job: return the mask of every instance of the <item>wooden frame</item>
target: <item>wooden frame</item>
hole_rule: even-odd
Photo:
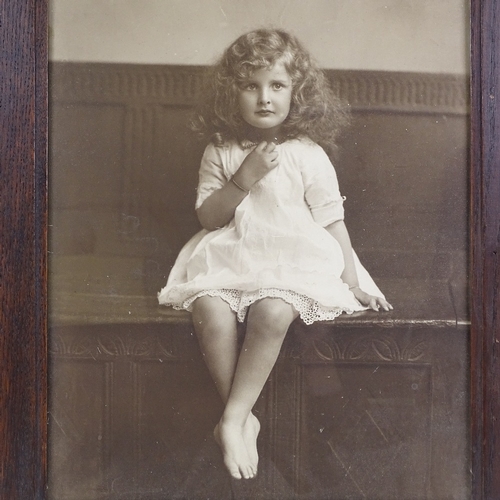
[[[0,63],[0,371],[0,494],[8,500],[44,499],[46,485],[47,447],[47,348],[46,259],[47,197],[47,0],[4,0],[0,7],[0,29],[2,44]],[[500,65],[499,32],[495,31],[500,14],[500,3],[495,0],[471,0],[472,35],[471,186],[471,311],[472,329],[471,362],[472,387],[471,394],[472,423],[471,442],[473,458],[473,499],[480,500],[500,498],[500,477],[494,472],[500,470],[500,421],[496,418],[500,413],[500,365],[497,353],[500,340],[500,325],[496,311],[500,310],[499,245],[500,237],[500,137],[496,130],[500,115],[498,71]]]

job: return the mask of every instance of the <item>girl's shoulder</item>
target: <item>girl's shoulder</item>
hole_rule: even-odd
[[[235,166],[240,164],[249,150],[244,150],[236,140],[228,140],[217,144],[210,142],[205,148],[202,160],[202,164],[214,165],[223,169],[228,176],[232,175]]]
[[[231,139],[230,140],[226,140],[216,143],[212,141],[208,143],[205,149],[205,153],[213,153],[222,154],[222,152],[227,151],[233,149],[242,149],[241,145],[235,140]]]
[[[319,144],[315,142],[307,136],[301,136],[291,140],[286,143],[291,150],[292,150],[294,154],[303,155],[307,155],[308,158],[323,158],[328,157],[325,151]]]
[[[217,159],[219,160],[225,158],[230,150],[234,146],[231,141],[225,141],[217,144],[211,141],[206,146],[203,155],[204,158],[209,159]]]
[[[320,148],[320,146],[315,142],[307,136],[303,135],[289,140],[286,144],[289,144],[294,146],[298,148],[304,148],[309,150],[314,149]]]

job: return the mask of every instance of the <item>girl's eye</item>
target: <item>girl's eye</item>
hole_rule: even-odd
[[[257,88],[256,84],[252,83],[251,83],[244,85],[244,87],[243,88],[247,90],[255,90]]]
[[[280,83],[275,83],[274,82],[273,87],[275,90],[279,90],[283,88],[283,85]]]

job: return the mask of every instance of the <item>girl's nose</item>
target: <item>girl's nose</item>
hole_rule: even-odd
[[[267,92],[264,90],[260,92],[259,99],[259,103],[262,104],[270,104],[270,99]]]

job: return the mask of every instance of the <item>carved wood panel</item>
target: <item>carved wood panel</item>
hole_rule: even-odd
[[[369,333],[355,328],[337,331],[325,327],[322,332],[302,331],[299,340],[291,338],[286,355],[296,362],[280,362],[272,377],[266,406],[272,431],[270,453],[283,476],[293,484],[300,498],[336,498],[343,499],[372,498],[397,499],[406,498],[439,499],[443,498],[466,499],[470,494],[468,439],[468,385],[466,372],[468,332],[465,328],[396,329],[373,328]]]
[[[287,338],[278,363],[255,410],[263,425],[260,439],[261,461],[260,498],[334,499],[383,498],[388,500],[406,498],[440,500],[444,498],[465,499],[469,492],[467,442],[467,330],[448,327],[418,328],[338,328],[334,323],[315,329],[296,324]],[[189,336],[191,324],[175,325],[111,325],[96,327],[59,327],[52,336],[51,352],[53,357],[52,387],[51,454],[54,464],[50,493],[51,500],[76,500],[101,497],[120,498],[147,494],[149,498],[169,498],[188,490],[190,495],[200,494],[201,485],[209,492],[231,490],[212,431],[223,410],[194,338]]]

